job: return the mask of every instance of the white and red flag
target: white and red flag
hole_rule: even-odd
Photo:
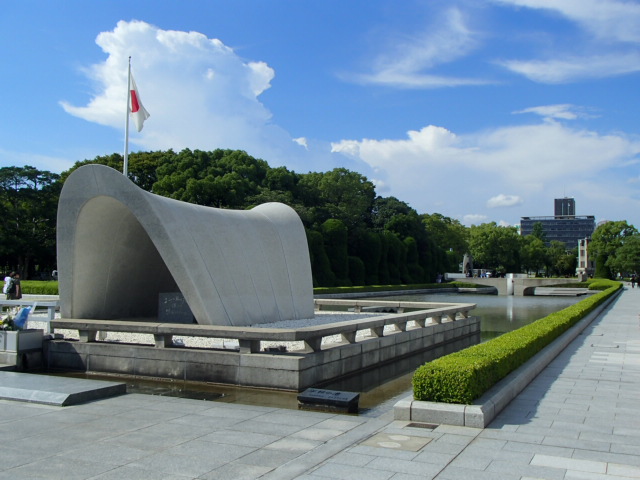
[[[129,111],[139,133],[142,130],[144,122],[150,115],[143,105],[141,101],[139,93],[134,79],[131,74],[130,81],[130,100]]]

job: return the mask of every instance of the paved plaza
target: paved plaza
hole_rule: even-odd
[[[69,407],[55,407],[0,400],[0,479],[176,479],[350,479],[437,480],[564,479],[590,480],[640,478],[640,290],[629,288],[575,340],[485,429],[394,422],[391,408],[375,416],[352,416],[137,394],[130,394]]]

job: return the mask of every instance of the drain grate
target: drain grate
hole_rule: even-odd
[[[432,430],[438,427],[440,425],[424,423],[419,423],[413,422],[415,423],[410,423],[405,427],[418,428],[428,429]]]

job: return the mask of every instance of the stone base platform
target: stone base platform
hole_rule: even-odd
[[[126,383],[121,383],[60,377],[5,371],[0,371],[0,399],[59,406],[68,406],[119,395],[126,393]]]
[[[97,341],[86,342],[67,340],[54,340],[47,342],[45,356],[49,369],[109,373],[166,378],[188,381],[205,382],[296,391],[324,384],[337,379],[395,362],[421,352],[448,353],[453,342],[466,340],[466,346],[479,342],[480,326],[480,317],[469,317],[430,325],[425,328],[409,328],[379,337],[353,342],[338,342],[315,351],[309,349],[287,352],[253,352],[249,351],[184,348],[176,345],[160,348],[147,345],[114,343]]]

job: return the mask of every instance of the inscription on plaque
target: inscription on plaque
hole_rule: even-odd
[[[162,323],[170,323],[191,324],[196,323],[190,308],[181,292],[171,292],[167,293],[160,293],[159,296],[158,321]]]

